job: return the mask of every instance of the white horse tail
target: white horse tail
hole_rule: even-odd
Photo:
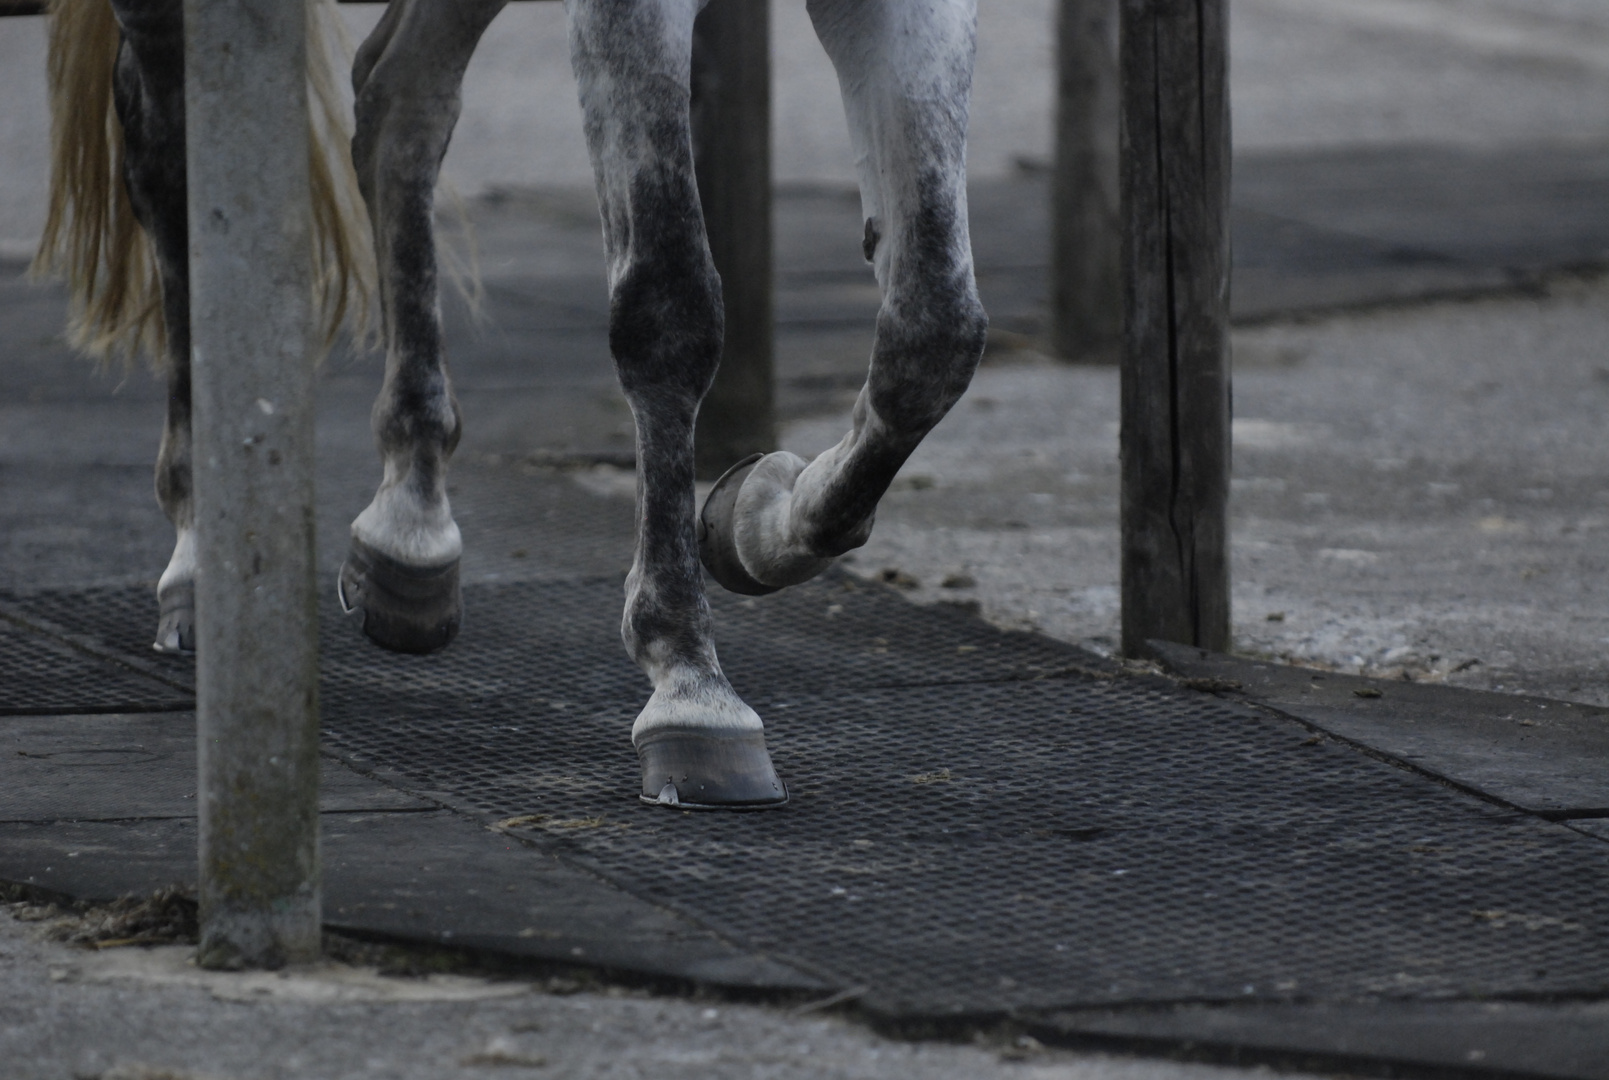
[[[67,280],[70,292],[69,342],[97,359],[145,353],[160,365],[167,359],[159,274],[154,248],[136,220],[123,177],[124,140],[113,102],[113,77],[121,36],[109,0],[51,0],[47,69],[51,117],[51,176],[48,215],[32,270],[36,275],[59,274]],[[307,61],[314,299],[327,345],[348,319],[360,333],[367,330],[375,277],[370,229],[350,157],[350,115],[336,61],[350,51],[333,0],[309,0]]]

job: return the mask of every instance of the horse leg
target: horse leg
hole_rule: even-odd
[[[975,32],[975,0],[808,0],[808,11],[839,76],[856,156],[865,220],[864,250],[883,292],[868,379],[853,409],[851,429],[841,442],[809,462],[780,451],[740,462],[716,484],[700,516],[701,554],[713,577],[732,591],[761,595],[808,579],[869,537],[876,505],[903,463],[966,389],[982,353],[988,323],[976,293],[967,223],[964,162],[965,136]]]
[[[422,653],[445,647],[455,636],[462,618],[458,568],[463,544],[445,492],[447,463],[460,437],[461,421],[443,352],[432,212],[439,168],[460,109],[459,87],[477,42],[507,0],[395,0],[357,55],[354,71],[356,129],[351,151],[372,224],[378,263],[386,361],[384,384],[371,418],[385,471],[377,495],[352,524],[349,554],[340,576],[340,596],[347,611],[362,609],[364,633],[377,644],[396,651]]]
[[[719,363],[724,321],[719,280],[708,249],[694,176],[689,125],[691,37],[699,0],[569,0],[571,50],[600,201],[610,290],[610,345],[623,391],[635,418],[638,471],[637,547],[627,582],[622,636],[628,652],[650,677],[654,692],[632,728],[641,767],[643,801],[694,808],[779,805],[787,797],[767,754],[761,720],[734,692],[717,661],[698,559],[694,520],[693,430],[696,412]]]
[[[177,531],[176,545],[158,584],[159,624],[154,648],[168,653],[194,650],[193,586],[195,571],[193,528],[187,220],[182,4],[177,0],[115,0],[114,9],[122,33],[113,80],[114,103],[124,138],[124,181],[136,219],[151,240],[159,268],[166,342],[167,411],[155,475],[157,501]]]

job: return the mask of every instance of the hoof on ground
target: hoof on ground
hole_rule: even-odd
[[[729,591],[748,596],[766,595],[779,591],[779,587],[766,585],[753,578],[743,566],[736,549],[734,529],[735,503],[743,482],[764,455],[755,453],[737,462],[717,480],[705,502],[698,519],[698,543],[701,562],[716,582]]]
[[[195,647],[194,588],[191,582],[170,585],[159,591],[159,624],[153,649],[159,653],[179,655],[193,654]]]
[[[378,646],[395,652],[425,654],[444,648],[456,637],[461,623],[462,603],[458,560],[435,567],[414,567],[387,556],[354,537],[338,581],[338,593],[344,613],[362,613],[362,632]]]
[[[643,734],[636,743],[642,771],[641,802],[673,809],[726,810],[753,810],[779,807],[788,801],[787,788],[775,772],[761,731],[692,731],[685,729],[664,729]]]

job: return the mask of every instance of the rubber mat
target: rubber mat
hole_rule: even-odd
[[[140,714],[12,716],[0,724],[0,822],[118,821],[191,817],[197,814],[197,738],[195,714],[189,710]],[[327,766],[322,770],[320,808],[324,812],[368,812],[433,809],[429,804],[342,768]]]
[[[393,655],[370,646],[359,634],[356,617],[343,617],[329,596],[321,611],[322,702],[327,716],[349,704],[365,711],[411,710],[427,693],[435,710],[443,694],[468,711],[513,695],[610,702],[646,700],[650,684],[625,655],[618,632],[624,592],[618,578],[467,585],[461,642],[443,653],[422,657]],[[770,598],[740,598],[713,588],[711,599],[722,666],[740,692],[830,686],[863,688],[1045,678],[1104,665],[1098,657],[1037,635],[999,631],[952,605],[936,605],[914,618],[889,619],[890,614],[917,611],[886,586],[866,584],[836,573]],[[154,654],[148,642],[157,620],[154,593],[144,587],[102,587],[76,591],[0,595],[0,603],[45,626],[148,665],[179,684],[193,684],[193,661]]]
[[[680,814],[640,805],[628,727],[649,689],[620,652],[618,582],[548,582],[466,588],[466,628],[452,650],[426,658],[385,655],[364,644],[351,623],[325,618],[324,719],[327,744],[350,764],[503,827],[523,830],[634,892],[842,986],[865,986],[868,1006],[904,1015],[969,1014],[1132,1003],[1452,998],[1596,994],[1609,989],[1609,848],[1569,830],[1494,806],[1312,734],[1303,726],[1160,680],[1115,676],[1079,650],[1035,636],[1000,632],[958,611],[916,607],[887,589],[833,577],[773,598],[715,600],[718,642],[732,680],[765,718],[777,765],[794,797],[786,809],[754,814]],[[53,612],[91,613],[108,635],[117,598],[107,592],[94,604],[54,602]]]
[[[0,715],[50,715],[76,713],[133,712],[166,711],[191,707],[190,694],[116,663],[76,649],[59,640],[30,632],[21,626],[0,617]]]
[[[748,816],[673,814],[634,802],[635,763],[624,739],[630,708],[545,709],[536,701],[471,720],[399,715],[331,726],[331,743],[359,764],[385,763],[412,784],[463,809],[540,831],[632,891],[672,904],[758,948],[871,989],[867,1002],[891,1012],[937,1014],[1138,1002],[1532,995],[1599,992],[1609,983],[1609,864],[1596,845],[1557,826],[1505,812],[1333,743],[1310,743],[1306,729],[1212,701],[1113,681],[1067,680],[753,699],[768,722],[776,762],[794,797],[786,810]]]

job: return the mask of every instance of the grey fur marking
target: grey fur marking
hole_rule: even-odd
[[[626,587],[622,640],[655,689],[632,731],[636,743],[652,732],[761,732],[761,719],[734,693],[717,660],[695,533],[693,426],[720,357],[724,317],[694,180],[689,121],[692,30],[702,0],[566,0],[573,62],[601,211],[610,293],[610,348],[638,429],[638,546]],[[975,31],[975,0],[808,0],[809,15],[838,72],[857,162],[866,228],[863,246],[883,291],[869,375],[845,439],[810,463],[783,452],[762,458],[736,494],[732,542],[747,572],[770,587],[802,582],[868,537],[877,503],[903,462],[964,391],[981,356],[986,324],[974,283],[966,216],[964,153]],[[356,58],[354,161],[374,227],[380,273],[387,378],[372,417],[385,471],[375,499],[353,524],[354,540],[396,564],[430,571],[456,563],[462,546],[446,497],[446,468],[462,428],[443,351],[432,222],[433,188],[458,112],[461,79],[479,39],[506,0],[394,0]],[[119,113],[130,136],[128,181],[143,223],[157,240],[175,372],[158,482],[160,497],[185,546],[189,523],[188,350],[183,183],[169,174],[183,158],[182,53],[177,0],[116,0],[126,39],[118,70]],[[176,549],[173,585],[189,585]],[[762,743],[751,768],[769,770]]]
[[[751,578],[768,585],[792,585],[818,573],[824,561],[866,542],[876,505],[911,452],[964,392],[981,357],[987,322],[976,292],[966,219],[965,137],[976,22],[974,0],[809,0],[808,11],[839,76],[859,176],[869,253],[883,294],[869,376],[854,410],[851,430],[841,442],[808,464],[790,454],[771,454],[754,469],[736,499],[735,547]]]

